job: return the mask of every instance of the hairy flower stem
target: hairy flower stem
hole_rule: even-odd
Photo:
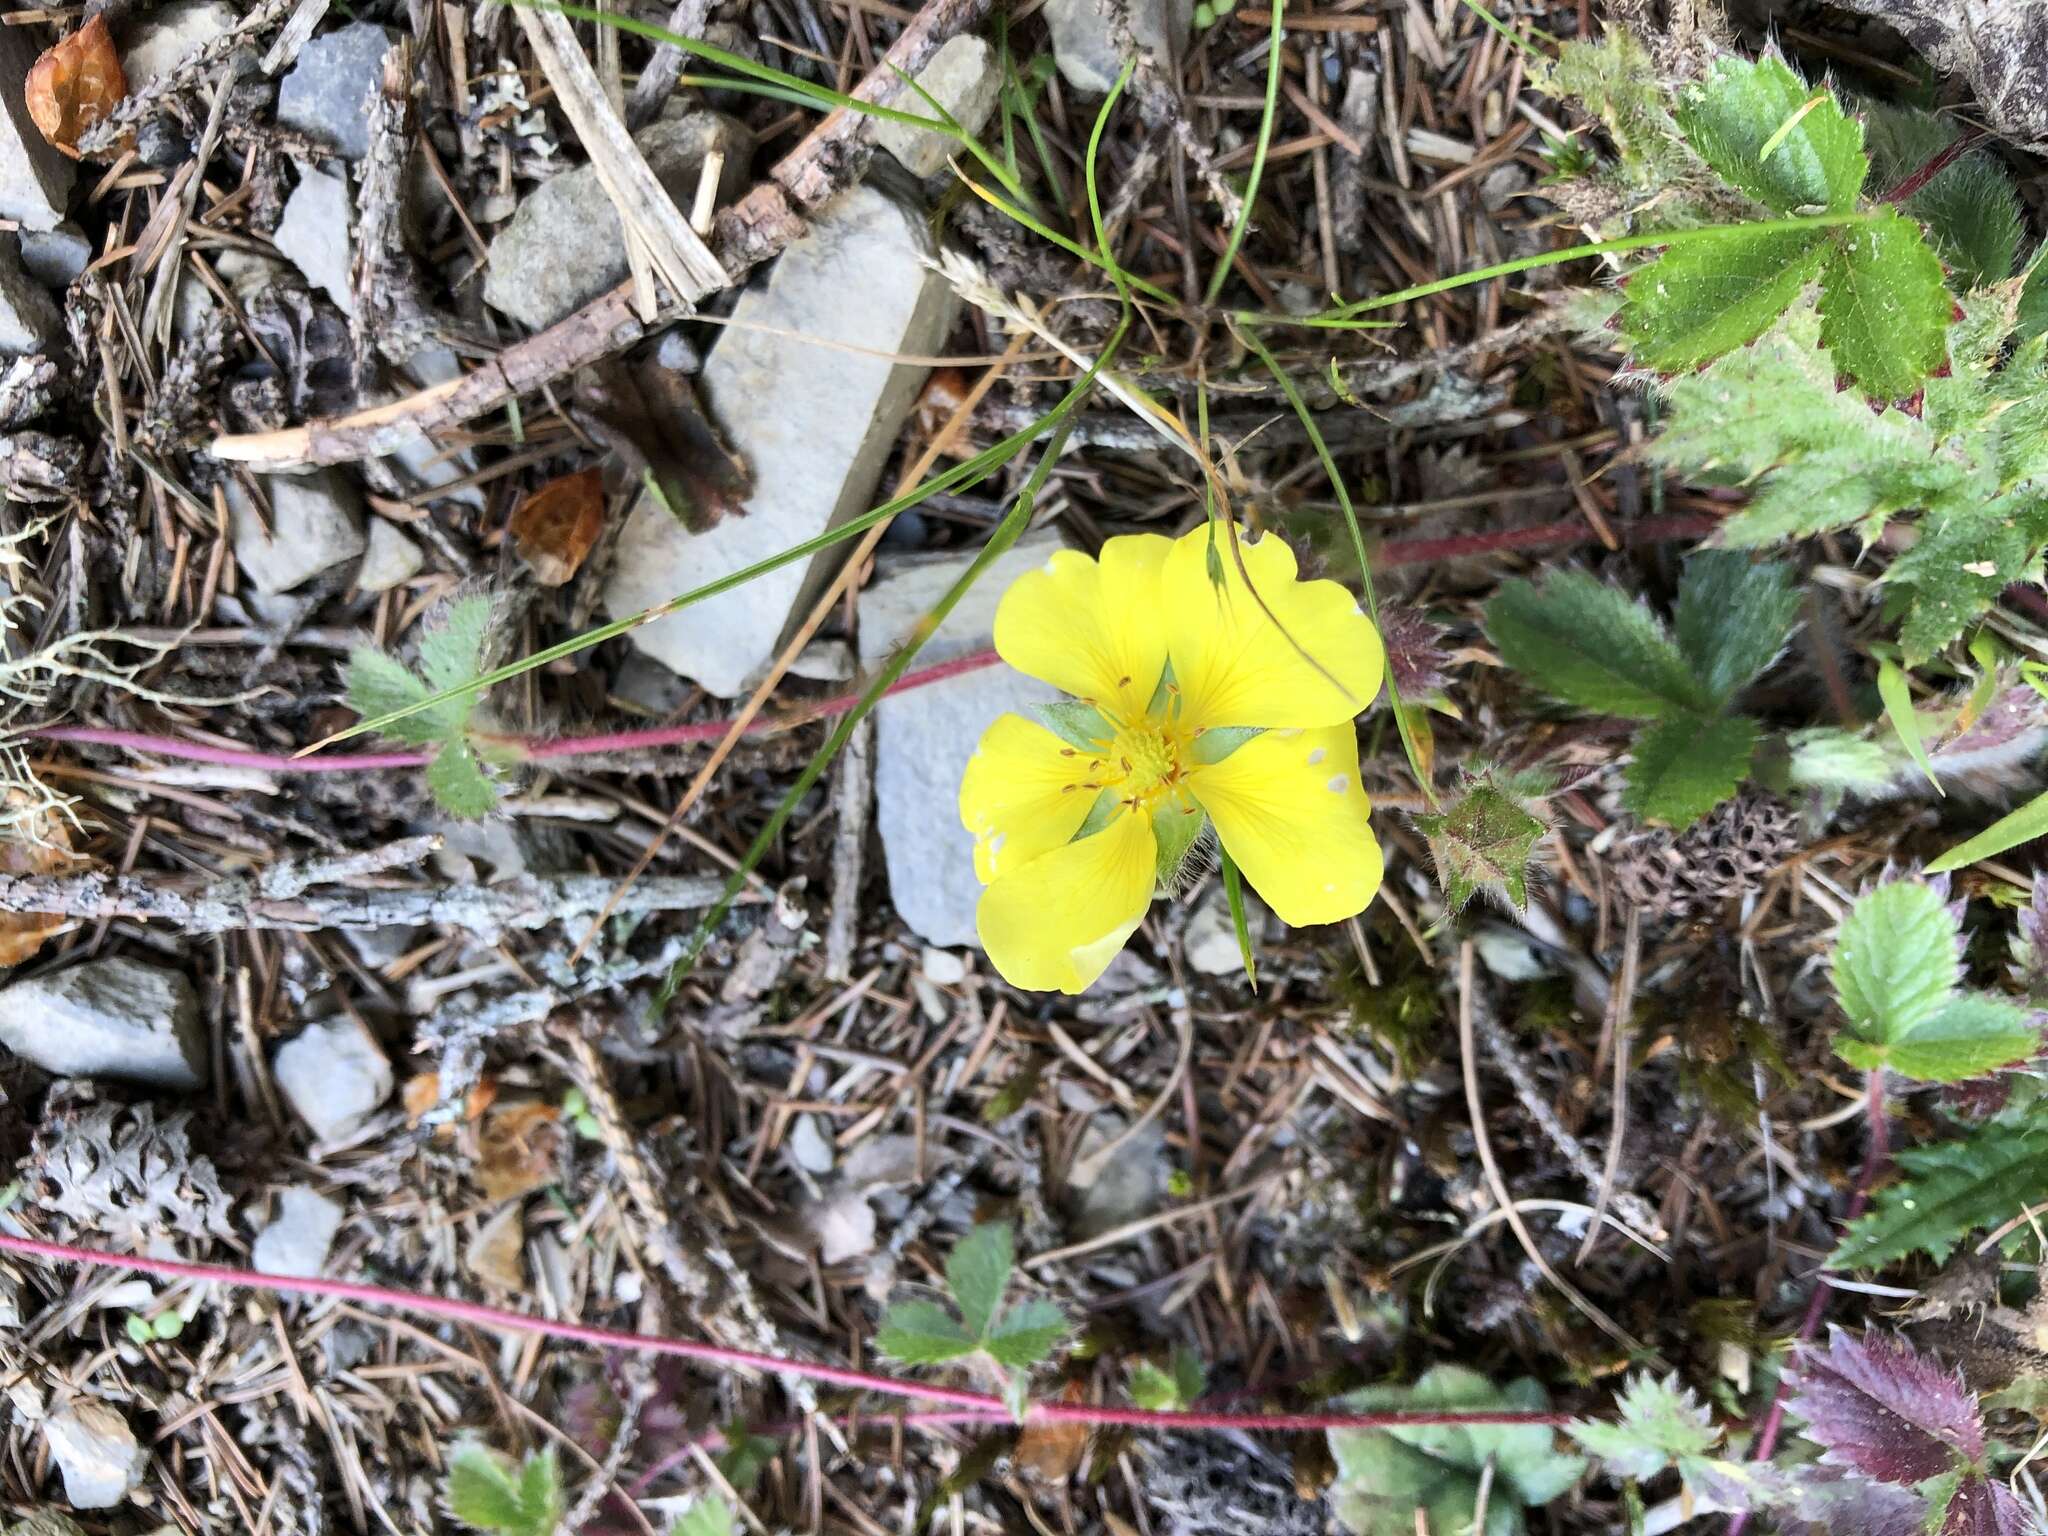
[[[383,1307],[477,1326],[648,1354],[670,1355],[707,1364],[797,1376],[896,1397],[951,1405],[959,1422],[1012,1418],[1004,1400],[993,1395],[765,1353],[534,1316],[492,1306],[354,1281],[269,1275],[229,1266],[154,1259],[0,1233],[0,1251],[42,1260],[140,1272],[160,1278],[230,1286],[271,1293],[317,1296]],[[1057,1422],[1163,1430],[1318,1431],[1353,1428],[1501,1425],[1562,1427],[1571,1417],[1562,1413],[1499,1411],[1400,1411],[1357,1413],[1204,1413],[1065,1403],[1032,1403],[1025,1422]]]
[[[434,754],[417,750],[301,756],[219,746],[148,733],[79,725],[51,725],[24,730],[18,738],[104,746],[159,758],[206,763],[288,775],[423,768]],[[1597,535],[1581,518],[1567,521],[1444,538],[1388,541],[1373,555],[1373,568],[1383,570],[1497,553],[1559,549],[1592,542]],[[649,729],[555,738],[499,738],[495,741],[527,761],[555,760],[695,744],[720,739],[729,728],[729,721],[715,720]],[[1703,537],[1720,525],[1719,517],[1695,514],[1642,520],[1616,529],[1626,544],[1649,544]],[[746,728],[749,735],[772,734],[846,713],[861,701],[858,692],[828,698],[772,719],[757,719]],[[988,649],[907,673],[885,691],[890,694],[902,693],[997,664],[997,653]]]
[[[1866,1210],[1872,1189],[1889,1159],[1889,1136],[1886,1118],[1882,1068],[1874,1068],[1867,1074],[1866,1111],[1868,1138],[1865,1160],[1852,1195],[1845,1223],[1854,1223]],[[1751,1460],[1764,1463],[1771,1458],[1782,1426],[1788,1388],[1786,1377],[1781,1373],[1770,1405],[1758,1431]],[[1800,1345],[1811,1341],[1817,1334],[1834,1288],[1825,1270],[1819,1274],[1795,1340]],[[1747,1524],[1748,1511],[1732,1515],[1726,1536],[1740,1536]]]

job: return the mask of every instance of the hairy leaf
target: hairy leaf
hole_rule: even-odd
[[[451,1516],[463,1525],[502,1536],[551,1536],[566,1513],[553,1448],[529,1453],[520,1464],[478,1442],[464,1440],[451,1449],[443,1493]]]
[[[1793,584],[1793,568],[1784,562],[1756,562],[1737,550],[1702,550],[1687,558],[1679,588],[1674,627],[1677,644],[1706,693],[1716,704],[1726,706],[1779,655],[1791,634],[1799,610],[1800,594]]]
[[[1754,341],[1797,299],[1830,258],[1830,245],[1823,230],[1757,231],[1736,227],[1686,239],[1628,278],[1620,317],[1633,354],[1644,365],[1669,374],[1693,368]]]
[[[1615,1422],[1574,1421],[1566,1431],[1584,1449],[1601,1460],[1617,1477],[1645,1480],[1671,1466],[1706,1457],[1722,1437],[1707,1408],[1672,1374],[1661,1381],[1644,1371],[1631,1378],[1616,1404],[1617,1416]]]
[[[1810,86],[1779,59],[1719,58],[1704,83],[1686,93],[1677,108],[1677,120],[1692,146],[1721,177],[1777,213],[1853,209],[1867,171],[1862,126],[1846,115],[1830,91]]]
[[[2040,1525],[2004,1483],[1974,1469],[1957,1477],[1942,1508],[1938,1536],[2038,1536]]]
[[[1918,1251],[1943,1262],[1971,1232],[2001,1225],[2031,1204],[2048,1197],[2048,1125],[2016,1126],[1994,1123],[1977,1129],[1961,1139],[1901,1150],[1895,1158],[1905,1178],[1877,1191],[1870,1210],[1851,1225],[1827,1263],[1831,1269],[1881,1268]]]
[[[884,1355],[903,1364],[934,1364],[973,1353],[979,1346],[978,1338],[967,1331],[945,1308],[932,1301],[915,1300],[891,1305],[875,1338],[875,1348]]]
[[[1734,796],[1748,773],[1758,739],[1758,724],[1747,716],[1677,716],[1647,726],[1632,743],[1633,761],[1628,768],[1623,803],[1635,815],[1683,829]]]
[[[993,1223],[978,1225],[955,1245],[946,1263],[947,1282],[968,1332],[977,1339],[987,1335],[1014,1267],[1012,1232],[1008,1223]]]
[[[438,625],[424,631],[419,642],[421,667],[428,685],[437,693],[473,682],[482,673],[482,660],[491,622],[491,603],[486,597],[471,597],[449,604]]]
[[[453,815],[469,819],[481,818],[497,807],[497,792],[472,746],[465,739],[448,741],[427,766],[426,782],[436,801]]]
[[[1048,1300],[1033,1298],[1021,1302],[1005,1311],[985,1341],[986,1352],[999,1363],[1013,1369],[1024,1370],[1048,1360],[1059,1343],[1069,1332],[1069,1323],[1059,1308]]]
[[[411,706],[428,696],[429,690],[413,674],[393,658],[371,647],[360,647],[351,653],[347,671],[347,690],[350,707],[366,719]],[[430,711],[393,722],[389,734],[414,744],[441,740],[444,733]]]
[[[1656,719],[1703,710],[1710,703],[1660,623],[1640,604],[1582,572],[1554,571],[1541,588],[1525,580],[1506,583],[1486,608],[1486,632],[1508,665],[1531,679],[1539,688],[1583,709],[1632,718]]]
[[[667,1536],[733,1536],[737,1528],[732,1508],[724,1499],[710,1496],[699,1498],[670,1524]]]
[[[1963,289],[1979,288],[2011,277],[2024,230],[2015,183],[1988,154],[1974,150],[1957,158],[1906,200],[1905,210],[1926,224],[1931,239]],[[1870,189],[1873,194],[1887,193],[1953,143],[1958,131],[1952,119],[1910,107],[1867,101],[1857,104],[1866,128],[1866,146],[1871,160]]]
[[[2040,1050],[2041,1032],[2026,1010],[2003,998],[1966,992],[1953,997],[1935,1013],[1879,1042],[1844,1037],[1836,1041],[1837,1052],[1852,1065],[1870,1070],[1882,1066],[1920,1081],[1956,1082],[2025,1060]]]
[[[1524,804],[1487,777],[1474,780],[1458,801],[1442,814],[1418,816],[1415,824],[1428,840],[1451,913],[1459,912],[1481,891],[1489,892],[1516,911],[1526,906],[1528,872],[1536,843],[1548,832],[1547,824],[1529,811]]]
[[[1822,342],[1834,359],[1874,400],[1893,400],[1910,395],[1945,361],[1946,335],[1953,308],[1936,254],[1927,244],[1916,223],[1892,208],[1866,222],[1831,233],[1831,249],[1822,276],[1820,306]]]
[[[1823,1460],[1851,1468],[1878,1481],[1908,1486],[1944,1474],[1957,1465],[1980,1463],[1985,1447],[1977,1400],[1956,1374],[1898,1339],[1871,1332],[1859,1338],[1832,1326],[1828,1346],[1802,1345],[1795,1356],[1791,1410],[1806,1420],[1806,1436],[1824,1448]]]
[[[1939,892],[1919,881],[1899,880],[1879,885],[1856,899],[1837,936],[1831,971],[1837,998],[1859,1039],[1882,1046],[1936,1014],[1948,1001],[1959,983],[1958,923]]]

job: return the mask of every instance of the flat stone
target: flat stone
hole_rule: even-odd
[[[31,278],[23,266],[18,236],[0,234],[0,354],[18,356],[46,351],[64,336],[63,318],[49,294]]]
[[[352,203],[345,180],[298,161],[298,184],[288,197],[272,243],[292,262],[311,285],[323,291],[347,314],[354,314],[354,297],[350,281],[351,247],[349,238]]]
[[[20,237],[21,261],[28,274],[37,282],[47,287],[65,288],[82,274],[94,255],[92,242],[76,224],[67,221],[53,229],[45,231],[24,231]]]
[[[803,1114],[793,1118],[787,1143],[790,1154],[801,1168],[815,1176],[830,1173],[835,1163],[835,1153],[831,1141],[820,1128],[815,1116]]]
[[[958,985],[966,979],[968,968],[966,958],[954,951],[928,946],[922,951],[921,970],[924,979],[937,986]]]
[[[1069,84],[1083,94],[1100,95],[1109,91],[1125,61],[1125,50],[1118,44],[1106,0],[1047,0],[1042,10],[1048,24],[1056,63]],[[1178,57],[1187,42],[1193,21],[1194,0],[1129,0],[1130,30],[1140,46],[1165,63]]]
[[[146,12],[132,27],[127,46],[121,50],[121,61],[130,94],[138,93],[157,79],[172,72],[194,52],[233,31],[238,19],[236,8],[222,0],[171,0]]]
[[[395,1076],[383,1050],[360,1022],[345,1016],[314,1023],[276,1050],[272,1071],[283,1095],[319,1141],[340,1140],[360,1128],[391,1094]]]
[[[1182,936],[1183,954],[1189,967],[1201,974],[1220,977],[1240,974],[1244,972],[1243,955],[1229,911],[1227,897],[1219,887],[1208,894],[1194,909]],[[1263,911],[1254,905],[1254,899],[1248,892],[1245,899],[1248,930],[1255,940],[1262,930]]]
[[[77,1510],[96,1510],[116,1507],[140,1484],[149,1459],[123,1414],[111,1406],[93,1399],[80,1399],[52,1414],[41,1425],[50,1454],[62,1474],[66,1501]]]
[[[975,912],[982,888],[974,868],[973,841],[957,814],[960,781],[985,729],[1003,713],[1029,714],[1033,705],[1059,700],[1056,689],[1000,664],[884,698],[876,709],[876,813],[894,906],[903,920],[931,946],[956,947],[977,944]],[[859,597],[859,643],[862,662],[872,668],[895,651],[975,557],[972,552],[898,566],[877,578]],[[938,663],[990,647],[997,602],[1014,579],[1044,564],[1062,542],[1054,533],[1027,536],[992,565],[918,653],[916,666]]]
[[[234,477],[225,482],[236,556],[250,582],[259,592],[285,592],[332,566],[362,554],[367,546],[359,494],[347,479],[331,469],[304,476],[272,475],[258,477],[271,511],[268,529],[253,501]]]
[[[397,41],[397,34],[383,26],[359,21],[313,39],[301,49],[296,63],[280,83],[277,108],[278,126],[305,134],[349,160],[361,159],[369,152],[373,93],[381,87],[384,57]]]
[[[17,981],[0,991],[0,1045],[58,1076],[110,1078],[185,1091],[203,1086],[208,1077],[207,1043],[194,990],[184,974],[124,957],[92,959],[55,973]]]
[[[38,56],[38,46],[26,27],[0,27],[0,168],[0,217],[16,220],[26,229],[51,229],[64,218],[74,175],[73,164],[46,141],[28,113],[25,97],[26,76]]]
[[[1163,1127],[1154,1120],[1126,1138],[1127,1122],[1119,1115],[1107,1111],[1092,1118],[1083,1134],[1068,1176],[1068,1206],[1073,1237],[1083,1241],[1153,1214],[1165,1199],[1170,1173]]]
[[[916,83],[940,104],[970,134],[980,132],[996,107],[1001,83],[992,48],[982,39],[965,33],[950,38],[915,76]],[[912,174],[921,178],[937,175],[960,145],[943,133],[886,120],[876,122],[874,144],[890,153]],[[892,106],[922,116],[932,116],[931,105],[915,92],[906,90]]]
[[[491,241],[482,297],[494,308],[533,329],[543,329],[623,281],[629,272],[621,220],[594,167],[586,165],[558,173],[524,197],[514,215]],[[633,138],[656,178],[686,215],[692,209],[701,165],[714,148],[724,153],[717,200],[728,202],[750,184],[754,137],[742,123],[719,112],[699,111],[649,124]]]
[[[364,592],[384,592],[409,579],[423,567],[424,555],[417,545],[394,525],[381,516],[369,519],[367,545],[357,577],[357,587]]]
[[[251,1250],[254,1269],[268,1275],[311,1277],[320,1275],[345,1213],[342,1206],[328,1197],[310,1189],[294,1186],[280,1193],[275,1217],[257,1234]]]
[[[755,484],[743,517],[729,516],[705,533],[692,535],[656,501],[642,497],[622,532],[603,602],[613,616],[629,615],[754,564],[844,522],[871,506],[876,484],[929,370],[884,360],[887,353],[934,353],[943,346],[954,310],[950,287],[921,263],[934,252],[924,211],[869,185],[843,192],[815,216],[809,233],[783,253],[767,281],[747,288],[733,314],[750,328],[727,328],[707,360],[699,389],[729,446],[750,466]],[[634,645],[722,698],[741,694],[771,659],[793,609],[813,600],[845,554],[834,548],[630,632]],[[863,352],[826,349],[798,337],[850,344]]]

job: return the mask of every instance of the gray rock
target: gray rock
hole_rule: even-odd
[[[1244,970],[1242,949],[1238,942],[1225,895],[1219,887],[1203,899],[1193,912],[1183,934],[1183,954],[1188,965],[1200,974],[1220,977],[1241,974]],[[1261,930],[1261,918],[1248,893],[1246,899],[1248,929],[1255,938]]]
[[[354,314],[354,297],[350,281],[351,252],[350,239],[351,201],[346,181],[301,162],[297,165],[299,181],[287,200],[273,239],[274,246],[294,264],[311,285],[326,292],[345,314]]]
[[[901,918],[930,945],[954,947],[976,944],[975,911],[982,888],[974,868],[973,839],[962,825],[957,810],[960,780],[983,732],[999,715],[1058,700],[1058,691],[1001,664],[885,698],[876,709],[876,812],[894,905]],[[971,561],[971,553],[908,564],[879,577],[859,597],[859,645],[863,663],[875,666],[895,651]],[[1044,563],[1062,543],[1055,534],[1038,534],[1020,541],[978,581],[918,654],[916,666],[940,662],[990,647],[996,606],[1011,581]]]
[[[119,1505],[142,1480],[149,1457],[121,1412],[98,1400],[80,1399],[52,1414],[41,1426],[50,1454],[62,1473],[66,1501],[77,1510],[107,1509]]]
[[[288,270],[285,263],[269,256],[236,250],[222,250],[214,260],[215,273],[244,310],[251,299]],[[188,272],[180,276],[173,309],[173,334],[180,342],[197,336],[220,307],[211,290],[200,280]]]
[[[595,169],[587,165],[558,173],[529,194],[492,241],[482,296],[492,307],[535,330],[545,328],[624,280],[629,273],[621,221]],[[722,150],[725,157],[719,184],[719,202],[730,200],[750,182],[754,137],[743,124],[720,113],[701,111],[652,123],[633,137],[653,173],[684,213],[692,208],[700,168],[711,149]]]
[[[238,19],[236,8],[222,0],[171,0],[150,10],[133,26],[127,46],[121,51],[121,60],[130,95],[138,92],[175,69],[195,51],[233,31]]]
[[[1043,11],[1049,26],[1056,64],[1072,88],[1085,94],[1100,95],[1109,91],[1125,61],[1125,50],[1118,44],[1106,0],[1046,0]],[[1129,0],[1130,29],[1139,45],[1165,64],[1177,59],[1191,33],[1195,0]]]
[[[119,956],[85,961],[60,972],[15,982],[0,991],[0,1042],[16,1054],[57,1075],[113,1078],[172,1089],[197,1089],[208,1077],[207,1044],[193,987],[183,974]]]
[[[978,133],[994,111],[1001,84],[992,49],[982,40],[966,33],[951,37],[915,76],[917,84],[951,114],[968,133]],[[947,135],[890,121],[878,121],[874,131],[876,147],[888,151],[912,174],[922,178],[938,173],[959,145]],[[921,116],[932,116],[929,103],[912,91],[905,91],[893,106]]]
[[[924,979],[937,986],[958,985],[966,979],[968,967],[966,958],[957,952],[928,946],[923,950],[921,958],[921,972]]]
[[[397,35],[383,26],[359,21],[311,40],[301,49],[296,63],[279,84],[277,123],[325,144],[346,159],[359,160],[369,152],[372,97],[381,85],[384,56],[397,41]]]
[[[334,1141],[354,1133],[382,1104],[394,1088],[394,1075],[386,1054],[362,1024],[352,1018],[339,1017],[312,1024],[276,1050],[272,1071],[283,1095],[320,1141]]]
[[[944,343],[954,309],[950,287],[921,263],[933,250],[925,213],[869,185],[850,188],[815,215],[810,232],[782,255],[768,281],[751,285],[736,304],[735,319],[770,330],[730,328],[721,336],[705,366],[700,391],[729,445],[751,467],[754,485],[744,517],[729,517],[704,534],[690,534],[655,501],[643,496],[623,529],[603,603],[614,616],[630,614],[761,561],[864,511],[928,370],[877,356],[818,347],[802,337],[844,343],[884,354],[936,352]],[[736,697],[770,659],[793,608],[812,600],[844,554],[835,550],[787,565],[732,591],[631,631],[634,645],[721,697]]]
[[[303,476],[271,475],[258,478],[270,508],[269,528],[237,478],[226,482],[236,556],[251,583],[259,592],[283,593],[332,566],[362,554],[367,544],[358,492],[346,478],[330,469]]]
[[[45,231],[24,231],[19,239],[22,264],[32,278],[47,287],[64,288],[81,275],[93,257],[92,242],[76,224],[66,221],[54,229]]]
[[[1127,1123],[1122,1116],[1107,1112],[1090,1119],[1068,1174],[1068,1205],[1072,1236],[1083,1241],[1145,1217],[1158,1209],[1166,1194],[1170,1173],[1163,1128],[1155,1119],[1124,1140]]]
[[[0,217],[18,220],[24,229],[49,230],[63,219],[74,176],[73,164],[45,140],[27,111],[24,82],[39,52],[28,27],[0,27]]]
[[[0,235],[0,354],[18,356],[49,350],[64,334],[62,316],[50,295],[31,278],[22,265],[20,244],[17,235]]]
[[[258,1272],[270,1275],[311,1277],[320,1275],[345,1213],[341,1204],[311,1189],[295,1186],[284,1190],[279,1196],[276,1214],[255,1238],[252,1250],[252,1264]]]
[[[817,1176],[830,1173],[835,1163],[835,1153],[832,1143],[819,1127],[816,1116],[801,1113],[792,1122],[787,1142],[789,1153],[802,1169]]]
[[[424,565],[424,555],[417,545],[394,525],[380,516],[369,519],[367,545],[357,577],[357,587],[364,592],[382,592],[393,588],[416,574]]]

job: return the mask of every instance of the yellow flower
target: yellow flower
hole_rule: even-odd
[[[1223,847],[1279,917],[1296,927],[1339,921],[1361,912],[1378,889],[1383,866],[1360,777],[1353,719],[1378,692],[1384,663],[1380,638],[1349,592],[1333,581],[1299,579],[1294,554],[1278,536],[1242,540],[1243,573],[1223,536],[1201,526],[1176,541],[1155,534],[1111,538],[1097,560],[1066,550],[1012,584],[997,610],[995,646],[1006,662],[1076,698],[1041,711],[1045,724],[1006,714],[987,729],[964,775],[959,803],[985,889],[976,914],[980,939],[999,973],[1017,987],[1078,993],[1098,979],[1212,821]]]

